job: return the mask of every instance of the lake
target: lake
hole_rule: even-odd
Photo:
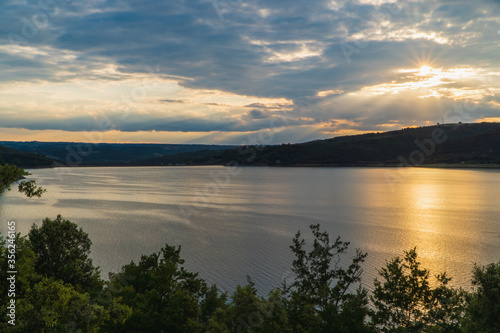
[[[414,168],[310,168],[228,167],[202,167],[60,168],[30,170],[37,182],[48,191],[42,198],[27,199],[15,191],[9,192],[0,197],[0,231],[6,233],[7,221],[16,220],[18,231],[25,235],[33,223],[40,224],[44,217],[54,218],[59,214],[82,227],[91,236],[93,263],[100,266],[104,277],[133,260],[137,262],[142,254],[157,252],[165,243],[182,246],[182,255],[189,270],[200,272],[201,277],[227,291],[233,291],[236,285],[245,283],[248,274],[262,294],[279,285],[283,278],[290,277],[293,256],[289,248],[298,229],[310,241],[309,224],[317,223],[333,237],[339,236],[352,244],[340,263],[346,263],[358,247],[369,254],[363,268],[363,284],[370,289],[379,269],[385,261],[416,246],[422,263],[435,275],[443,271],[449,273],[455,286],[469,287],[473,263],[485,264],[500,261],[500,172],[496,170],[481,170]]]

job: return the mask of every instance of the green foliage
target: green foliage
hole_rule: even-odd
[[[36,273],[34,268],[35,262],[35,255],[29,246],[29,242],[26,237],[21,237],[19,233],[12,238],[8,237],[8,242],[0,235],[0,261],[1,265],[0,276],[1,283],[0,284],[0,318],[5,319],[0,321],[0,332],[9,332],[10,326],[6,321],[7,317],[7,306],[10,299],[9,294],[9,287],[10,283],[4,283],[12,275],[6,272],[12,269],[6,269],[7,260],[11,254],[13,244],[15,247],[15,269],[17,273],[15,276],[15,299],[22,299],[26,297],[30,294],[33,285],[40,280],[40,276]]]
[[[227,301],[227,293],[220,293],[218,290],[217,285],[213,285],[210,287],[206,287],[203,291],[203,295],[202,299],[200,303],[200,315],[199,319],[203,327],[207,327],[210,321],[215,317],[217,312],[227,308],[226,300]]]
[[[0,279],[5,282],[8,276],[5,265],[11,247],[15,244],[15,269],[17,273],[15,277],[16,325],[12,326],[4,320],[0,321],[0,332],[100,332],[102,326],[106,323],[123,323],[131,313],[131,309],[120,303],[119,298],[112,298],[105,302],[98,302],[94,296],[98,293],[98,289],[92,289],[93,294],[82,291],[81,285],[76,286],[58,279],[55,275],[45,270],[50,269],[40,261],[54,259],[49,256],[40,256],[39,253],[35,253],[33,244],[27,236],[22,237],[17,233],[14,238],[8,238],[8,243],[0,236],[0,261],[2,265],[0,272]],[[0,317],[7,318],[7,303],[13,298],[7,294],[7,283],[0,283]],[[67,233],[51,233],[51,247],[55,244],[63,244],[62,246],[71,246],[71,242],[64,244]],[[78,255],[66,260],[78,262]],[[57,256],[65,251],[61,251],[51,254]],[[76,263],[71,263],[71,267],[76,267]],[[8,249],[7,245],[12,245]]]
[[[7,190],[10,191],[12,183],[18,182],[18,188],[19,192],[24,193],[28,198],[37,197],[41,197],[46,190],[40,187],[36,186],[36,180],[27,180],[19,181],[29,174],[25,170],[14,165],[4,164],[6,165],[0,165],[0,194]]]
[[[17,329],[21,332],[98,332],[100,328],[109,317],[109,312],[102,306],[92,303],[88,294],[83,294],[76,291],[73,287],[58,280],[44,278],[41,282],[37,283],[26,297],[21,299],[18,306],[18,325]]]
[[[102,287],[103,283],[100,278],[98,268],[94,267],[90,258],[90,248],[92,243],[87,234],[73,222],[63,219],[59,214],[55,220],[47,218],[42,222],[42,226],[33,225],[28,235],[32,249],[37,256],[36,271],[41,275],[61,280],[65,283],[73,285],[78,292],[90,292],[99,291]]]
[[[0,165],[0,193],[2,193],[6,190],[11,190],[11,184],[21,179],[28,174],[25,170],[13,165]]]
[[[251,332],[255,333],[354,332],[499,332],[500,302],[500,263],[474,267],[473,276],[474,292],[468,295],[463,291],[448,287],[450,279],[444,273],[436,276],[435,288],[429,281],[430,272],[420,266],[415,248],[406,252],[404,258],[392,258],[379,272],[383,281],[375,280],[375,287],[371,297],[373,309],[368,308],[368,293],[360,284],[362,270],[360,266],[367,255],[358,250],[346,266],[338,264],[350,245],[338,238],[331,244],[328,234],[320,231],[319,225],[311,225],[314,241],[310,250],[306,252],[306,244],[299,231],[295,236],[291,248],[296,257],[291,268],[296,277],[288,284],[284,280],[283,289],[274,289],[265,297],[259,296],[254,284],[249,277],[246,285],[237,287],[229,299],[225,293],[220,293],[215,285],[210,286],[195,273],[188,272],[180,255],[181,248],[167,245],[157,253],[142,256],[140,261],[123,266],[120,273],[111,274],[105,288],[89,258],[91,242],[87,235],[73,223],[58,216],[56,220],[45,219],[41,227],[33,226],[27,237],[10,233],[6,241],[0,234],[0,262],[5,263],[10,253],[7,245],[16,244],[16,327],[0,320],[0,332],[189,332],[228,333]],[[0,286],[0,316],[7,319],[8,285],[3,282]],[[8,274],[2,265],[0,280],[6,281]]]
[[[318,224],[309,226],[314,236],[313,248],[309,253],[305,249],[305,240],[301,238],[300,230],[295,236],[291,248],[296,257],[294,261],[292,270],[295,275],[295,280],[287,287],[286,280],[283,287],[285,294],[286,306],[290,322],[294,330],[308,332],[334,332],[365,331],[364,319],[368,312],[367,303],[368,305],[367,292],[359,285],[362,272],[360,264],[365,260],[366,254],[357,249],[356,254],[347,268],[339,266],[340,255],[345,253],[350,242],[342,242],[339,236],[332,245],[327,232],[320,232],[320,226]],[[358,289],[354,288],[358,283]]]
[[[109,330],[118,332],[190,332],[199,331],[209,320],[218,307],[225,303],[225,295],[218,296],[215,287],[209,288],[203,280],[198,278],[198,274],[189,272],[183,267],[184,261],[180,256],[180,247],[176,248],[167,244],[158,254],[152,254],[148,256],[143,256],[137,265],[133,262],[122,267],[121,273],[111,274],[107,291],[115,297],[120,297],[126,305],[130,306],[133,310],[131,317],[122,325],[116,325]]]
[[[19,182],[18,187],[19,192],[24,193],[25,193],[26,196],[30,198],[35,197],[41,197],[46,191],[45,189],[36,186],[36,181],[34,180],[30,180],[26,181],[23,181]]]
[[[81,293],[77,291],[70,285],[58,280],[43,278],[40,282],[36,283],[28,293],[17,302],[16,321],[16,326],[8,328],[14,332],[99,332],[106,321],[118,322],[122,322],[131,314],[131,309],[119,303],[116,299],[107,306],[96,304],[88,293]]]
[[[419,332],[423,331],[444,332],[459,332],[459,319],[463,316],[464,306],[464,292],[460,290],[455,290],[447,285],[450,280],[445,273],[436,276],[438,285],[436,288],[431,288],[429,280],[429,270],[421,268],[417,258],[416,247],[410,251],[406,251],[403,259],[396,257],[389,261],[379,272],[384,281],[375,280],[375,288],[373,292],[372,300],[376,310],[373,315],[373,321],[382,332]]]
[[[253,332],[257,333],[274,332],[292,332],[289,324],[280,289],[272,290],[267,298],[257,296],[257,291],[254,284],[248,276],[248,281],[247,285],[243,286],[238,285],[231,297],[231,302],[226,306],[221,306],[210,321],[206,332]]]
[[[475,266],[473,272],[473,277],[472,281],[475,291],[470,296],[468,302],[469,304],[464,322],[464,332],[476,332],[487,333],[500,332],[500,262],[482,266]]]

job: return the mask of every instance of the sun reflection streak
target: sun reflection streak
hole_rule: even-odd
[[[393,191],[383,183],[373,183],[374,188],[369,190],[365,189],[359,191],[359,199],[361,203],[359,219],[374,225],[374,229],[364,234],[368,243],[369,253],[385,253],[384,258],[399,255],[404,251],[416,247],[422,266],[430,269],[432,276],[445,271],[453,277],[452,285],[469,277],[469,268],[473,263],[470,259],[476,254],[495,243],[495,240],[485,233],[486,227],[480,227],[483,212],[496,206],[495,197],[491,191],[498,192],[496,188],[484,186],[491,181],[492,174],[485,172],[423,168],[406,168],[397,171],[405,173],[405,181],[397,184]],[[398,253],[386,253],[388,246],[398,249]],[[373,212],[362,209],[367,205],[374,207]],[[498,224],[492,222],[492,230],[498,230]],[[386,170],[372,171],[379,172],[382,179]],[[452,244],[451,240],[456,238],[457,242]]]

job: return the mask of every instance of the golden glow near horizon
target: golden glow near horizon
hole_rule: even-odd
[[[10,108],[13,119],[18,113],[36,120],[49,114],[54,118],[63,121],[74,114],[93,118],[96,123],[114,116],[137,117],[143,114],[150,118],[169,119],[174,122],[192,119],[233,119],[235,123],[246,124],[245,116],[250,110],[262,108],[281,112],[291,112],[295,106],[292,100],[281,98],[266,98],[242,95],[216,90],[186,88],[179,84],[179,78],[166,77],[160,78],[147,74],[125,75],[118,80],[93,80],[77,78],[64,82],[24,82],[3,84],[0,93],[0,108]],[[346,93],[338,88],[317,92],[317,97],[357,103],[360,97],[378,97],[377,103],[383,103],[385,97],[406,94],[419,100],[448,98],[456,100],[479,100],[497,94],[500,90],[483,84],[474,86],[468,83],[486,76],[500,76],[498,72],[469,67],[445,68],[436,66],[430,61],[422,62],[418,66],[393,70],[394,81],[363,87],[359,91]],[[189,131],[117,131],[112,126],[103,129],[96,126],[87,132],[83,131],[46,130],[42,131],[16,128],[0,128],[0,140],[27,141],[33,140],[46,141],[116,142],[222,143],[227,142],[239,144],[244,136],[255,135],[255,131]],[[357,134],[394,129],[414,124],[396,122],[374,125],[374,129],[359,129],[356,121],[333,120],[326,123],[313,123],[314,119],[301,116],[297,120],[310,120],[295,128],[295,142],[312,139],[315,134],[319,138]],[[111,76],[120,74],[116,67],[101,68]],[[24,98],[26,91],[30,91],[30,100]],[[496,120],[500,118],[489,117]]]
[[[168,131],[140,131],[126,132],[114,130],[98,131],[73,131],[51,130],[30,130],[18,128],[4,128],[0,127],[0,132],[2,136],[1,140],[8,141],[29,141],[52,142],[73,142],[96,143],[167,143],[171,144],[202,143],[222,144],[229,137],[238,137],[242,135],[250,135],[253,133],[227,133],[227,136],[223,136],[221,132],[217,131],[209,132],[190,132]],[[241,140],[236,139],[235,143],[240,143]]]
[[[16,128],[0,128],[0,140],[19,140],[99,142],[123,142],[218,143],[229,142],[238,144],[244,141],[242,137],[254,135],[265,128],[253,130],[197,130],[195,125],[191,131],[164,130],[150,131],[137,129],[129,132],[116,130],[112,119],[120,118],[132,123],[147,119],[173,123],[193,120],[248,125],[257,119],[249,118],[249,111],[255,111],[257,116],[274,117],[295,111],[296,106],[292,99],[249,96],[220,90],[187,88],[182,84],[192,79],[173,75],[149,73],[123,73],[118,66],[104,61],[81,77],[75,76],[64,67],[78,57],[78,53],[67,51],[58,58],[54,49],[18,46],[11,48],[0,47],[0,51],[30,59],[35,56],[57,64],[60,68],[57,74],[61,81],[39,80],[35,81],[0,83],[0,108],[5,118],[17,119],[19,115],[42,123],[49,117],[60,124],[44,130]],[[500,72],[470,67],[441,67],[429,56],[423,56],[410,67],[391,70],[393,80],[387,82],[363,87],[357,91],[345,92],[341,88],[316,91],[316,97],[325,100],[324,109],[336,109],[328,104],[329,100],[362,108],[366,107],[358,97],[377,98],[376,105],[390,105],[392,95],[404,95],[408,100],[421,100],[446,98],[456,100],[466,99],[479,101],[486,96],[493,96],[500,92],[494,85],[476,84],[486,77],[500,77]],[[412,126],[412,123],[389,122],[373,125],[371,130],[359,127],[360,118],[350,121],[335,119],[315,123],[315,118],[299,113],[289,119],[298,123],[289,129],[294,136],[293,142],[344,135],[358,134],[395,129],[404,126]],[[320,55],[322,46],[311,41],[295,41],[297,50],[286,54],[273,51],[267,42],[251,41],[255,45],[263,46],[276,61],[290,61]],[[64,129],[71,121],[75,122],[74,115],[89,120],[88,130]],[[104,121],[110,125],[104,128],[98,126]],[[490,104],[498,108],[497,101],[490,100]],[[29,91],[29,99],[25,98]]]
[[[193,143],[222,144],[222,143],[243,144],[250,142],[257,134],[250,130],[229,130],[200,128],[204,122],[208,124],[220,122],[222,129],[226,123],[245,124],[245,117],[252,110],[274,110],[285,112],[293,106],[292,102],[284,98],[268,98],[240,95],[219,90],[193,89],[180,86],[176,80],[157,78],[145,74],[120,80],[96,81],[77,79],[67,82],[20,82],[15,84],[3,85],[0,91],[0,109],[7,110],[2,112],[5,117],[16,119],[21,115],[26,119],[39,124],[46,122],[48,116],[52,119],[49,129],[38,130],[36,123],[31,130],[14,126],[5,127],[0,124],[0,141],[43,141],[105,143],[170,143],[174,144]],[[158,130],[116,130],[117,122],[138,123],[148,119],[165,123],[194,122],[192,130],[187,131],[174,129]],[[71,125],[78,129],[76,115],[86,122],[87,130],[72,129]],[[283,129],[276,129],[273,133],[278,134]],[[56,129],[60,125],[68,130]],[[29,99],[24,98],[29,90]],[[282,126],[278,120],[277,126]]]
[[[500,89],[491,87],[484,84],[478,85],[474,80],[478,81],[485,76],[497,75],[497,73],[485,72],[479,69],[470,67],[448,68],[434,68],[429,65],[423,65],[418,68],[400,69],[396,71],[401,76],[389,83],[385,83],[363,87],[360,92],[356,92],[351,94],[368,96],[373,95],[386,95],[413,92],[417,93],[419,98],[425,98],[429,97],[440,98],[445,97],[457,100],[464,99],[479,100],[486,96],[492,96],[500,91]],[[456,87],[459,82],[462,88]],[[466,86],[470,83],[470,87]]]

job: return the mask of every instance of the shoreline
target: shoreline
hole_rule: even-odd
[[[259,165],[248,165],[244,164],[238,165],[231,165],[231,167],[262,167],[285,168],[316,168],[320,167],[327,168],[429,168],[452,169],[494,169],[492,170],[500,169],[500,164],[452,164],[438,163],[436,164],[412,165],[405,166],[401,165],[371,164],[358,165],[348,164],[343,165],[337,164],[305,164],[283,165],[267,165],[263,164]],[[55,166],[31,168],[24,168],[27,169],[37,169],[76,168],[80,167],[89,168],[116,167],[193,167],[216,166],[226,167],[228,165],[220,164],[205,164],[183,165],[134,165],[116,164],[88,165],[81,164],[83,165],[71,166],[59,165]]]

